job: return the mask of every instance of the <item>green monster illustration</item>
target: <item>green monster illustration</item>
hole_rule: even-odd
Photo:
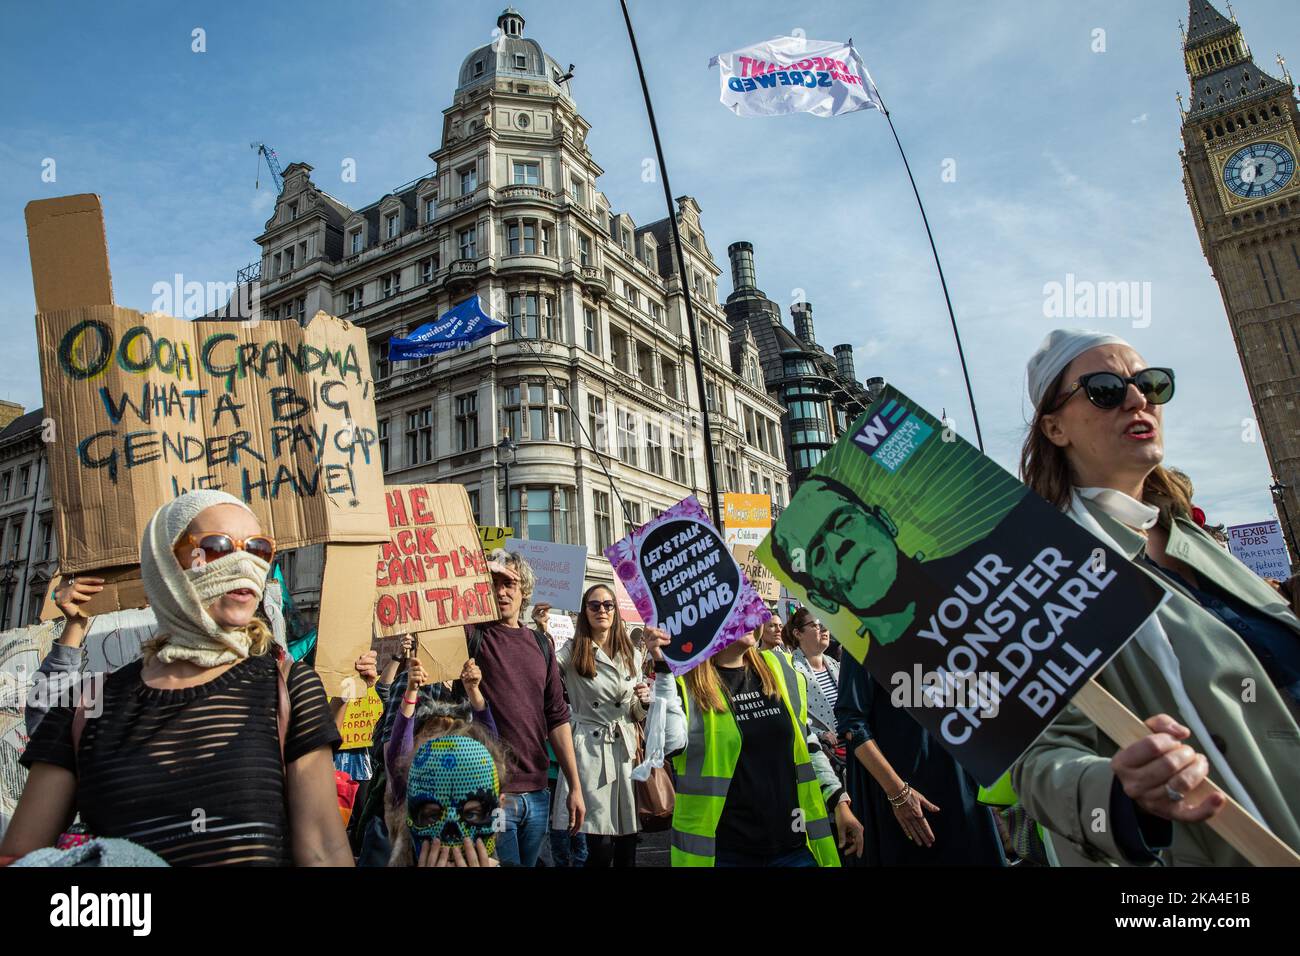
[[[802,483],[773,534],[772,554],[794,581],[805,589],[810,603],[833,615],[845,606],[862,620],[857,633],[885,645],[900,638],[916,619],[916,600],[908,598],[904,585],[918,583],[921,554],[908,558],[897,546],[898,529],[885,510],[877,506],[864,507],[848,489],[832,479],[813,476]]]

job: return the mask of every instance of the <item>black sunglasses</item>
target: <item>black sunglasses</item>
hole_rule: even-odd
[[[617,605],[612,601],[603,601],[589,600],[587,603],[587,609],[593,613],[603,610],[607,612],[613,612]]]
[[[1147,368],[1130,377],[1125,377],[1113,372],[1103,371],[1082,375],[1052,407],[1049,412],[1055,412],[1064,406],[1077,391],[1082,390],[1094,406],[1108,411],[1123,405],[1129,384],[1136,386],[1149,404],[1160,405],[1170,402],[1175,393],[1175,380],[1173,370],[1168,368]]]

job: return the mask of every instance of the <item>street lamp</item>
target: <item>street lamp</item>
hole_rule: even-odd
[[[511,465],[515,463],[517,451],[517,446],[507,431],[503,439],[496,445],[498,461],[502,464],[504,481],[503,490],[505,523],[508,524],[510,520],[509,513],[509,470]]]
[[[1281,508],[1284,525],[1284,537],[1291,549],[1291,558],[1293,562],[1300,562],[1300,552],[1297,548],[1292,533],[1292,527],[1288,509],[1286,503],[1285,493],[1290,486],[1280,481],[1275,480],[1270,489]]]

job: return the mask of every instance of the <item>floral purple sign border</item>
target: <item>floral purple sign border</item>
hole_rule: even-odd
[[[728,548],[705,510],[694,496],[688,496],[604,551],[617,577],[624,586],[645,622],[650,626],[661,627],[655,616],[655,604],[640,569],[639,557],[640,543],[653,529],[670,520],[692,519],[705,526],[718,541],[727,557],[736,567],[741,586],[731,611],[716,634],[700,652],[681,662],[665,659],[673,675],[684,674],[769,620],[772,614]]]

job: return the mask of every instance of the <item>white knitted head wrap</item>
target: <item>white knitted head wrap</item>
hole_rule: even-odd
[[[183,571],[172,551],[180,537],[202,510],[218,505],[234,505],[252,513],[246,504],[228,493],[211,490],[200,490],[182,495],[159,508],[146,527],[141,546],[141,566],[146,595],[159,623],[159,634],[167,639],[156,655],[163,662],[183,660],[210,667],[247,658],[252,638],[242,629],[225,630],[207,612],[207,606],[232,589],[250,588],[260,603],[270,564],[242,550]]]
[[[1047,390],[1055,380],[1077,357],[1094,348],[1110,344],[1129,345],[1126,341],[1115,335],[1097,331],[1073,329],[1058,329],[1049,333],[1029,361],[1027,371],[1029,395],[1035,409],[1040,408]]]

